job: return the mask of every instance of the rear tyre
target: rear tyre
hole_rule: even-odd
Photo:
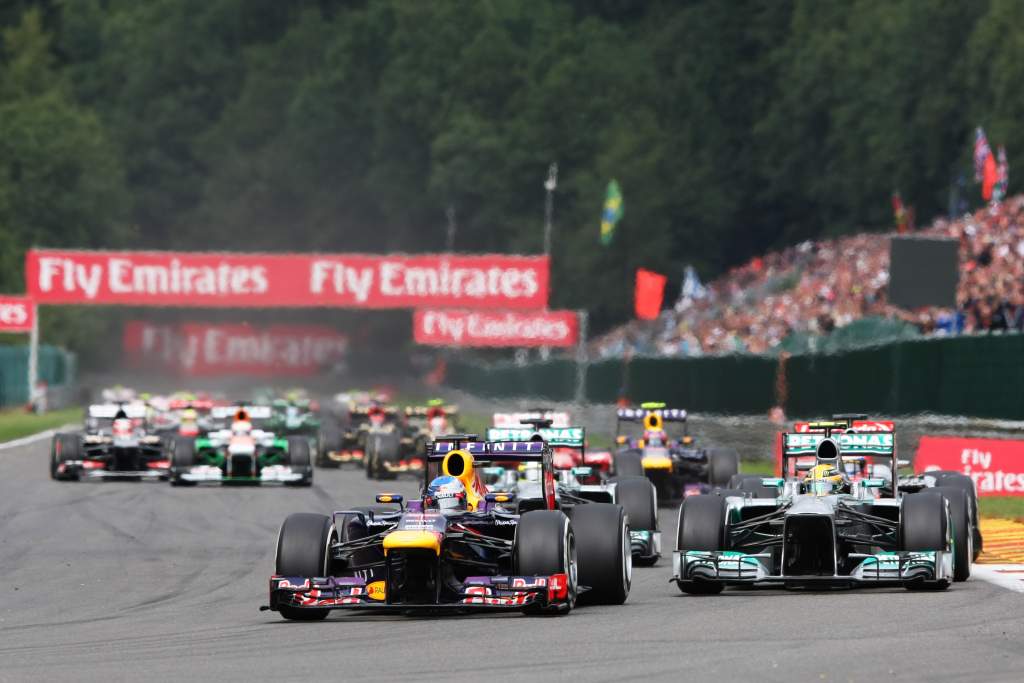
[[[568,605],[551,609],[552,613],[569,613],[575,604],[578,591],[577,553],[573,529],[567,517],[561,511],[547,510],[536,510],[524,513],[519,519],[513,544],[513,570],[515,574],[525,576],[550,576],[554,574],[565,574],[568,578]]]
[[[695,550],[706,551],[714,551],[725,550],[724,536],[726,516],[726,498],[712,495],[697,495],[686,498],[679,508],[677,531],[677,549],[681,551]],[[688,594],[705,595],[721,593],[725,585],[715,581],[697,581],[677,582],[681,591]]]
[[[168,477],[172,486],[194,486],[196,482],[186,481],[180,476],[188,471],[195,463],[195,443],[193,438],[176,436],[171,444],[170,453],[170,464]]]
[[[319,446],[316,457],[316,466],[323,468],[338,468],[341,464],[330,459],[328,453],[342,450],[343,435],[340,429],[333,425],[324,425],[321,429],[318,440]]]
[[[374,479],[381,480],[397,478],[397,473],[389,471],[385,464],[397,465],[400,459],[400,436],[396,433],[386,433],[374,434],[370,433],[367,438],[366,449],[366,456],[369,460],[369,476]]]
[[[313,470],[311,462],[311,456],[309,438],[302,436],[292,436],[287,438],[287,455],[288,463],[294,470],[299,472],[303,475],[300,480],[293,482],[288,482],[287,485],[296,486],[311,486],[313,478]]]
[[[627,598],[631,587],[632,569],[632,553],[626,514],[622,506],[608,503],[588,503],[571,508],[572,529],[576,538],[578,562],[578,583],[591,589],[579,595],[580,604],[622,604]]]
[[[976,487],[971,477],[955,471],[939,471],[928,473],[936,479],[936,486],[961,488],[967,494],[970,506],[970,518],[973,547],[972,560],[976,561],[983,549],[983,541],[980,529]]]
[[[324,515],[307,513],[295,513],[286,518],[279,532],[277,547],[275,571],[276,575],[309,578],[326,576],[328,572],[329,546],[335,534],[335,530],[330,518]],[[322,620],[328,615],[329,609],[299,608],[279,605],[278,610],[285,619],[304,621]]]
[[[941,494],[948,501],[953,549],[954,581],[959,582],[967,580],[970,576],[973,557],[972,547],[973,543],[970,525],[970,509],[968,496],[961,488],[950,486],[940,486],[933,489]]]
[[[615,478],[616,488],[616,503],[622,506],[628,518],[629,531],[647,531],[653,533],[658,532],[657,505],[657,499],[655,487],[644,477]],[[660,553],[647,557],[633,557],[633,564],[640,566],[654,566],[660,558]]]
[[[645,476],[642,461],[642,456],[640,452],[634,449],[623,451],[615,455],[614,459],[615,471],[616,476],[622,477],[641,476]]]
[[[83,451],[80,437],[76,434],[61,434],[54,435],[51,445],[50,472],[52,480],[75,481],[80,478],[80,472],[76,466],[67,466],[64,472],[59,472],[60,465],[71,461],[79,461],[83,459]]]
[[[709,483],[713,486],[725,486],[729,484],[731,478],[738,473],[739,463],[739,454],[734,448],[710,448],[708,452],[708,463]]]

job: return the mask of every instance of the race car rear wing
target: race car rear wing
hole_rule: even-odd
[[[471,454],[475,460],[485,461],[492,460],[524,462],[542,462],[549,453],[549,445],[542,441],[481,441],[456,439],[447,441],[443,436],[442,439],[428,445],[427,452],[428,460],[442,460],[451,452],[457,450],[463,450]]]
[[[641,422],[649,414],[653,414],[657,415],[665,422],[686,422],[688,416],[686,409],[664,408],[655,408],[651,409],[639,408],[619,408],[617,412],[617,419],[621,422]]]
[[[88,415],[90,418],[105,419],[114,419],[119,412],[123,411],[126,417],[132,419],[144,419],[147,415],[147,406],[143,404],[133,403],[122,404],[114,403],[107,403],[103,404],[93,404],[88,407]]]
[[[849,432],[834,434],[828,437],[824,433],[814,432],[807,433],[786,433],[783,437],[783,455],[788,456],[815,456],[819,444],[827,438],[833,439],[839,446],[841,456],[861,456],[865,455],[886,456],[893,456],[895,449],[895,443],[894,434],[890,432],[880,433],[853,433]]]
[[[458,405],[434,405],[430,406],[406,406],[403,413],[408,417],[427,417],[433,409],[440,408],[446,416],[452,416],[458,414],[459,410]]]
[[[272,408],[269,406],[254,406],[235,405],[231,406],[215,406],[211,408],[210,413],[211,417],[215,419],[227,419],[232,417],[241,410],[245,411],[251,419],[269,419],[272,415]]]
[[[538,409],[530,411],[493,414],[493,426],[500,428],[518,428],[523,426],[527,421],[550,420],[550,426],[561,428],[570,427],[570,418],[568,412]]]
[[[543,427],[536,429],[529,427],[519,427],[511,428],[493,427],[487,429],[487,441],[515,441],[519,442],[532,440],[536,437],[554,447],[559,447],[583,450],[585,445],[585,429],[581,427]]]

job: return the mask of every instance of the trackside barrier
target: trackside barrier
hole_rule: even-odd
[[[0,346],[0,407],[22,406],[28,402],[28,392],[25,379],[28,369],[28,346]],[[38,378],[47,383],[49,395],[60,398],[75,383],[76,371],[76,358],[73,354],[54,346],[43,345],[39,347],[38,366]],[[59,407],[55,402],[51,399],[50,408]]]
[[[723,414],[763,414],[777,404],[778,386],[784,386],[784,409],[789,415],[817,415],[850,411],[892,415],[930,413],[1004,419],[1024,419],[1024,334],[1006,334],[908,340],[831,354],[796,353],[780,363],[776,357],[743,355],[679,359],[635,358],[631,361],[613,360],[591,363],[587,369],[587,400],[594,403],[612,403],[624,396],[633,401],[660,400],[695,411]],[[557,360],[520,366],[509,364],[484,365],[453,359],[448,366],[446,384],[470,393],[493,398],[527,397],[565,402],[573,399],[574,361]]]

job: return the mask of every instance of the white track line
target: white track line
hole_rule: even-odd
[[[0,443],[0,451],[2,451],[21,446],[31,444],[51,438],[56,433],[70,429],[73,429],[78,426],[72,423],[56,428],[43,431],[24,437]]]
[[[990,565],[972,564],[972,576],[1015,592],[1024,592],[1024,564]]]

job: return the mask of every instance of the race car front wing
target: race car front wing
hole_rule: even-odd
[[[198,483],[207,482],[217,483],[226,482],[283,483],[298,482],[313,475],[310,470],[304,472],[287,465],[268,465],[261,468],[258,476],[226,476],[220,467],[205,465],[197,465],[180,474],[180,478],[185,481]]]
[[[504,610],[513,611],[531,608],[556,608],[569,605],[568,578],[564,573],[548,576],[496,576],[468,577],[463,583],[462,592],[447,596],[444,602],[420,603],[390,602],[382,582],[367,583],[364,579],[357,577],[319,577],[315,578],[272,576],[270,580],[270,604],[260,608],[276,611],[281,607],[319,609],[358,609],[383,611],[438,610]]]
[[[769,553],[752,554],[730,551],[674,551],[673,556],[673,580],[680,583],[695,582],[711,582],[731,585],[814,584],[855,585],[900,585],[917,582],[930,583],[947,583],[953,581],[952,553],[944,551],[914,551],[884,552],[876,554],[850,554],[849,559],[859,561],[848,574],[818,575],[778,575],[772,573],[770,567],[771,557]]]

